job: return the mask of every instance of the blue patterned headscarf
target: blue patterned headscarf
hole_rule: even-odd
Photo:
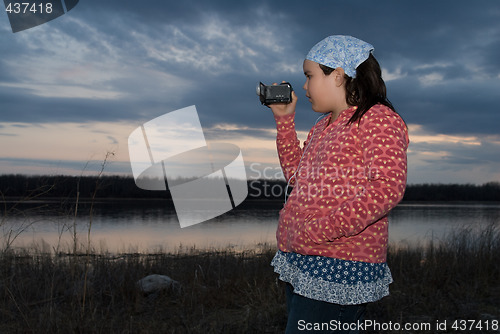
[[[341,67],[348,76],[355,78],[356,74],[356,68],[369,57],[370,54],[375,48],[370,44],[351,36],[336,35],[332,36],[329,36],[318,43],[311,49],[305,59],[333,68]]]

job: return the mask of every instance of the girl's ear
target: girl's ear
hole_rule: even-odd
[[[333,73],[331,74],[334,75],[335,75],[335,81],[338,87],[339,87],[344,84],[345,80],[345,74],[344,70],[340,67],[337,67]]]

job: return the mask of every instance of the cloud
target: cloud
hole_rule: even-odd
[[[0,157],[0,174],[13,174],[12,170],[16,170],[15,174],[48,175],[81,175],[96,176],[102,169],[103,160],[89,160],[85,161],[58,159],[60,160],[49,159],[15,158],[8,158]],[[121,161],[107,160],[104,173],[116,175],[125,175],[129,176],[131,174],[130,163]]]
[[[288,1],[285,6],[264,1],[170,2],[151,0],[147,2],[126,1],[85,1],[58,20],[15,34],[2,26],[0,34],[0,102],[2,139],[27,136],[26,142],[34,141],[29,133],[16,130],[13,124],[48,126],[65,123],[71,128],[76,124],[87,124],[85,136],[95,135],[95,124],[129,124],[132,128],[165,113],[196,104],[202,125],[207,131],[207,136],[219,140],[231,138],[247,146],[252,158],[276,162],[273,140],[274,120],[268,108],[261,106],[255,94],[255,85],[260,81],[268,84],[285,80],[290,81],[299,97],[296,118],[297,129],[302,133],[307,132],[317,118],[303,93],[302,59],[313,44],[331,34],[354,35],[375,45],[375,55],[382,66],[389,97],[414,133],[416,139],[412,144],[415,164],[429,167],[434,163],[444,167],[469,165],[476,160],[486,171],[497,162],[488,158],[488,150],[498,149],[497,138],[500,115],[498,111],[498,92],[500,88],[500,62],[497,56],[500,52],[500,4],[496,2],[475,3],[463,0],[407,2],[397,1],[370,2],[364,1]],[[104,128],[108,133],[100,135],[98,142],[125,145],[124,136]],[[8,21],[5,15],[0,17],[6,26]],[[2,148],[3,158],[8,150]]]
[[[420,125],[409,124],[410,136],[410,145],[408,153],[409,167],[409,181],[415,183],[417,179],[425,179],[432,182],[451,183],[485,183],[496,179],[500,174],[500,155],[493,153],[500,151],[500,135],[479,136],[467,135],[468,136],[442,134],[433,132]]]

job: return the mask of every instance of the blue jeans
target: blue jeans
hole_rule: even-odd
[[[357,326],[358,322],[363,321],[366,308],[366,304],[356,305],[340,305],[311,299],[294,293],[293,288],[289,283],[286,283],[286,296],[288,317],[286,330],[285,334],[306,333],[347,333],[352,334],[359,333]]]

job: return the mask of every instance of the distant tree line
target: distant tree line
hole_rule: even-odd
[[[114,198],[171,199],[169,191],[154,191],[144,190],[137,187],[132,177],[114,176],[103,176],[99,178],[87,176],[38,176],[16,175],[0,175],[0,196],[5,198],[34,197],[39,196],[45,198],[74,198],[78,195],[80,199],[91,198],[97,186],[96,197],[101,199],[106,198]],[[404,201],[500,201],[500,182],[490,182],[481,185],[469,184],[411,184],[407,186]],[[259,199],[272,199],[283,200],[287,184],[281,180],[249,180],[248,185],[249,194],[246,200]]]
[[[404,200],[413,201],[500,201],[500,182],[489,182],[481,185],[467,184],[418,184],[408,185],[405,193]]]
[[[6,197],[33,197],[42,194],[41,196],[51,198],[58,197],[62,197],[66,198],[78,196],[83,199],[87,198],[91,198],[97,186],[96,198],[170,198],[169,191],[150,191],[141,189],[137,187],[132,177],[112,176],[103,176],[99,178],[91,176],[38,176],[16,175],[0,175],[0,194]]]

